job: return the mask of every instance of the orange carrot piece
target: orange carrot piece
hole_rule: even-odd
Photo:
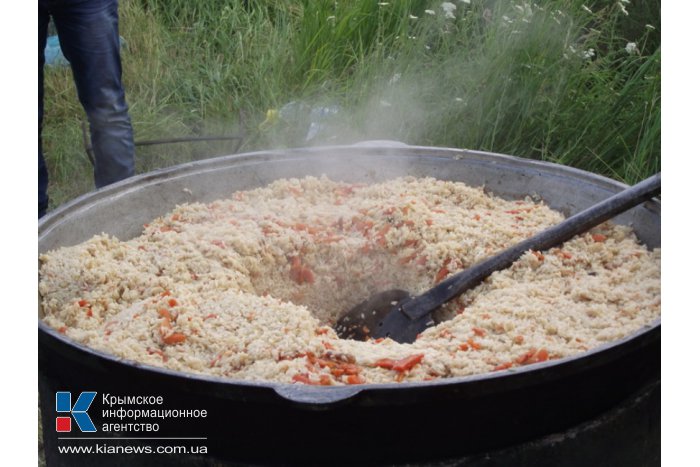
[[[504,362],[499,365],[495,367],[494,366],[494,371],[497,371],[507,369],[512,367],[514,363],[510,362]]]
[[[522,364],[520,365],[524,364],[531,363],[530,360],[535,354],[538,350],[534,348],[531,348],[530,350],[522,354],[515,359],[515,363]]]
[[[310,379],[308,374],[306,373],[297,373],[299,374],[295,374],[292,378],[292,381],[310,385],[318,385],[320,384],[316,381]]]
[[[164,337],[163,338],[163,342],[168,345],[173,345],[184,342],[186,340],[186,336],[185,335],[181,333],[176,332]]]
[[[403,372],[409,371],[423,360],[424,354],[415,354],[396,361],[392,369],[396,371]]]
[[[449,270],[445,267],[442,267],[438,272],[435,278],[435,283],[439,283],[440,282],[449,274]]]
[[[173,318],[169,311],[165,309],[159,309],[158,312],[158,314],[169,321],[172,321]]]
[[[381,359],[374,363],[374,366],[391,370],[392,369],[393,369],[396,362],[396,360],[391,359],[387,358],[383,358],[385,359]]]
[[[360,376],[356,374],[352,374],[347,376],[346,383],[349,384],[362,384],[366,381]]]
[[[535,359],[537,362],[541,362],[545,361],[549,359],[549,355],[547,350],[545,349],[541,349],[534,355]]]

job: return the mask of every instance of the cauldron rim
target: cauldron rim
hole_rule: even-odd
[[[488,388],[499,386],[504,391],[519,386],[532,384],[536,380],[538,385],[551,378],[559,379],[566,373],[598,363],[601,358],[606,360],[617,358],[622,349],[628,352],[639,346],[660,338],[661,318],[657,318],[653,322],[622,338],[567,357],[502,370],[457,377],[441,378],[429,381],[392,383],[378,383],[354,385],[319,387],[293,383],[265,381],[240,380],[211,375],[184,372],[156,366],[120,357],[104,351],[91,348],[73,340],[39,320],[39,332],[49,339],[77,350],[99,360],[116,365],[124,365],[151,375],[159,375],[174,379],[213,385],[257,389],[272,389],[279,395],[292,401],[314,405],[335,403],[343,401],[365,391],[378,392],[390,391],[394,393],[441,387],[448,389],[455,386],[476,385],[487,383]]]
[[[624,337],[568,357],[500,371],[458,377],[442,378],[430,381],[393,383],[379,383],[348,386],[316,387],[282,382],[237,380],[228,378],[177,371],[121,358],[76,342],[39,320],[40,345],[48,343],[53,348],[73,349],[99,361],[113,365],[126,366],[153,375],[216,386],[271,390],[286,399],[305,405],[330,405],[353,398],[360,393],[385,394],[388,390],[391,394],[412,392],[416,393],[425,389],[481,386],[480,392],[496,388],[507,389],[563,377],[570,372],[617,358],[618,354],[629,352],[660,339],[661,317]],[[137,189],[145,182],[163,181],[205,169],[214,171],[218,167],[227,166],[233,161],[263,158],[261,162],[283,157],[289,158],[315,156],[332,151],[351,151],[366,150],[380,154],[398,151],[412,154],[430,150],[437,157],[462,158],[470,157],[490,162],[497,161],[544,170],[569,177],[581,177],[588,181],[614,189],[623,189],[626,185],[603,176],[578,169],[549,162],[525,159],[514,156],[480,151],[424,146],[410,146],[394,142],[365,142],[355,145],[267,150],[236,154],[182,164],[145,173],[78,197],[45,216],[39,223],[39,233],[45,235],[69,212],[83,208],[93,200],[116,196],[125,191]],[[660,209],[660,203],[654,201],[649,204],[655,209]],[[387,403],[387,398],[380,397],[381,403]]]

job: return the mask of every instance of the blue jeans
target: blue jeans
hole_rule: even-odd
[[[79,99],[87,115],[95,158],[94,181],[98,188],[134,175],[134,151],[133,132],[121,80],[121,67],[118,25],[118,0],[39,0],[39,117],[39,218],[44,214],[48,205],[48,174],[42,150],[41,133],[43,114],[43,77],[44,57],[49,19],[53,17],[63,54],[70,63]]]

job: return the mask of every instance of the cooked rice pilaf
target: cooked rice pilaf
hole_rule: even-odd
[[[375,292],[398,287],[419,294],[454,273],[562,220],[562,215],[529,198],[509,202],[462,183],[407,177],[370,185],[339,183],[325,177],[282,180],[208,204],[183,204],[146,226],[141,236],[124,242],[104,234],[75,246],[62,248],[40,255],[40,293],[44,322],[78,342],[121,358],[180,371],[237,379],[328,385],[420,381],[496,371],[569,356],[621,338],[654,321],[660,314],[660,250],[648,251],[627,227],[607,223],[565,243],[561,248],[525,253],[512,267],[494,274],[479,286],[454,300],[440,313],[440,324],[423,332],[414,344],[400,344],[388,339],[362,342],[340,339],[331,327],[339,315]]]

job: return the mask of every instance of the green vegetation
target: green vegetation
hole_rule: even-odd
[[[245,136],[241,150],[343,143],[369,139],[395,139],[411,144],[468,148],[498,152],[568,164],[632,183],[660,169],[660,0],[640,2],[589,0],[543,0],[537,3],[513,0],[395,1],[341,0],[337,1],[229,0],[125,0],[120,2],[121,34],[128,44],[123,52],[124,79],[137,141],[171,137],[241,133]],[[84,150],[81,122],[84,118],[67,68],[47,68],[44,144],[51,177],[50,194],[53,207],[93,188],[91,166]],[[137,147],[138,172],[232,152],[236,145],[229,142],[175,144]],[[315,107],[333,108],[317,135],[307,135]]]

